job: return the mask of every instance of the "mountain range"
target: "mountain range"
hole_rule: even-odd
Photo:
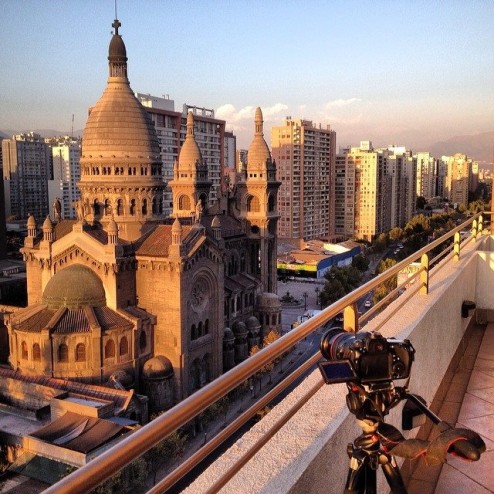
[[[455,136],[443,141],[436,142],[419,150],[428,151],[435,157],[450,156],[459,153],[465,154],[469,157],[483,165],[493,165],[494,159],[494,131],[469,135]],[[33,131],[44,137],[53,136],[69,135],[71,132],[52,130],[54,129],[38,129]],[[0,139],[9,138],[13,135],[24,131],[6,130],[0,130]],[[82,130],[77,130],[72,134],[77,137],[82,135]]]

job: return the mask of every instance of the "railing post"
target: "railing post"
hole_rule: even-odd
[[[456,232],[454,236],[454,259],[455,261],[459,261],[460,257],[460,233]],[[477,233],[476,232],[476,224],[475,225],[475,226],[472,230],[472,234],[476,237]],[[477,222],[474,220],[475,223]]]
[[[483,229],[483,218],[482,214],[481,214],[478,219],[478,227],[476,239],[477,239],[482,235]]]
[[[427,295],[429,291],[429,258],[427,254],[423,254],[421,257],[421,266],[420,281],[421,283],[420,294]]]
[[[344,308],[343,315],[343,327],[345,331],[350,331],[354,332],[358,330],[358,307],[356,303],[352,303],[354,304],[349,305]]]
[[[471,232],[473,237],[477,238],[478,230],[478,225],[477,220],[473,220],[472,223],[472,228]]]

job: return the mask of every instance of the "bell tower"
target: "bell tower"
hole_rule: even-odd
[[[208,173],[207,164],[203,162],[202,155],[195,139],[193,114],[190,111],[187,115],[187,126],[186,137],[179,154],[178,160],[175,164],[174,169],[174,179],[169,183],[173,196],[173,210],[171,216],[175,218],[193,217],[193,222],[199,222],[202,214],[206,212],[212,182],[208,179]]]
[[[272,158],[263,134],[263,117],[261,109],[257,107],[255,114],[255,134],[248,151],[245,179],[245,191],[241,204],[241,216],[247,220],[249,228],[251,271],[254,275],[259,277],[263,287],[264,292],[276,293],[277,285],[276,261],[277,257],[277,224],[279,216],[277,209],[277,194],[281,183],[276,180],[276,166]]]

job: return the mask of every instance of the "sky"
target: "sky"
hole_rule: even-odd
[[[254,112],[257,105],[263,109],[265,138],[270,143],[270,128],[283,124],[287,116],[311,121],[337,131],[337,146],[356,145],[362,140],[371,140],[375,145],[400,144],[414,149],[458,135],[471,135],[494,130],[494,0],[358,0],[249,0],[118,0],[117,13],[127,50],[130,84],[134,91],[159,96],[166,94],[175,101],[175,111],[181,111],[183,103],[214,109],[216,118],[224,119],[237,136],[237,147],[248,147],[254,133]],[[114,0],[0,0],[0,130],[54,129],[68,133],[73,125],[76,131],[84,128],[88,108],[96,103],[105,88],[108,74],[107,56],[115,10]]]

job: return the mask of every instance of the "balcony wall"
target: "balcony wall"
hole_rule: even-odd
[[[415,294],[404,304],[406,293],[368,323],[365,330],[378,329],[384,335],[410,339],[416,350],[410,385],[411,392],[421,395],[431,404],[473,318],[461,318],[461,305],[464,300],[473,300],[477,305],[477,316],[480,321],[494,320],[494,252],[494,238],[485,236],[482,240],[470,242],[462,251],[460,261],[443,261],[444,266],[439,270],[433,269],[427,295]],[[345,404],[346,385],[340,384],[322,387],[268,442],[230,481],[220,492],[227,493],[339,493],[343,491],[348,469],[346,445],[362,432]],[[255,442],[269,434],[275,423],[294,405],[300,402],[307,391],[322,378],[315,369],[309,377],[204,472],[184,493],[204,492]],[[401,404],[390,413],[387,422],[401,428]],[[385,488],[385,479],[380,471],[378,491]],[[418,430],[407,432],[406,437],[414,437]],[[383,324],[394,309],[395,314]]]

